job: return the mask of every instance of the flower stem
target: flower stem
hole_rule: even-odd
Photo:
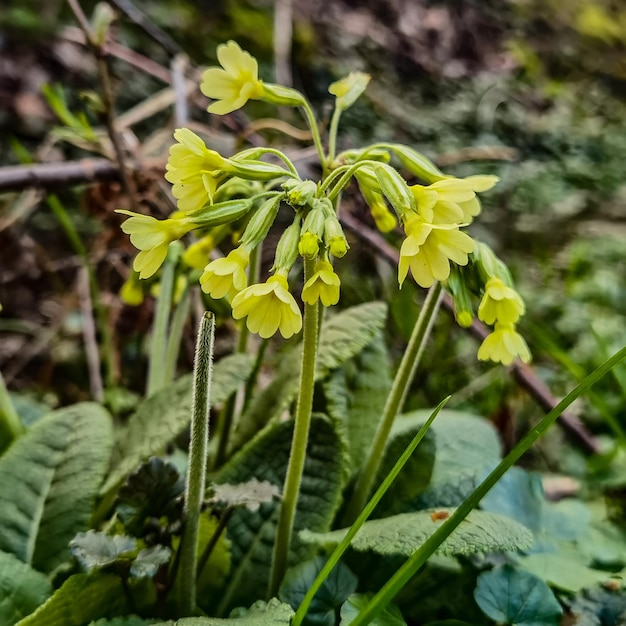
[[[14,407],[7,390],[1,371],[0,374],[0,453],[15,439],[22,434],[24,430],[19,417]]]
[[[408,345],[403,357],[387,399],[382,418],[380,422],[367,458],[358,476],[353,494],[344,517],[344,525],[350,525],[357,517],[365,505],[377,475],[391,428],[396,417],[403,404],[422,354],[436,316],[443,293],[441,284],[436,282],[430,289],[415,325]]]
[[[307,100],[303,98],[302,105],[301,105],[312,134],[313,141],[318,153],[318,154],[324,173],[327,169],[327,161],[325,156],[324,149],[319,131],[318,125],[310,105]]]
[[[338,126],[342,111],[339,107],[335,107],[331,120],[329,131],[329,144],[328,163],[330,167],[335,158],[336,148],[336,143],[338,131]]]
[[[304,318],[303,347],[300,385],[291,450],[277,526],[270,579],[269,592],[270,597],[274,597],[286,572],[297,503],[304,466],[312,408],[315,367],[318,343],[318,302],[312,305],[305,303]],[[305,281],[314,273],[314,260],[305,259]]]
[[[180,548],[181,552],[180,567],[180,608],[183,616],[194,615],[196,608],[196,581],[198,558],[198,536],[201,508],[205,490],[205,483],[209,429],[209,414],[215,327],[215,317],[211,312],[205,312],[200,324],[196,348],[194,372],[191,432],[189,450],[189,463],[186,483],[185,498],[184,525]]]
[[[164,383],[168,384],[172,382],[174,378],[181,344],[184,327],[188,316],[190,305],[191,285],[188,283],[185,287],[173,315],[170,327],[170,331],[167,343],[165,365],[165,376]]]

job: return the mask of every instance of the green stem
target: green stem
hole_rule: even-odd
[[[436,316],[443,293],[441,284],[436,282],[430,289],[414,328],[408,345],[403,357],[387,399],[382,418],[380,422],[367,458],[358,476],[353,494],[345,513],[344,520],[345,525],[351,524],[363,508],[368,498],[377,475],[391,428],[396,417],[403,404],[422,354]]]
[[[363,161],[359,161],[350,166],[341,177],[328,196],[331,201],[335,199],[338,195],[349,182],[356,171],[361,167],[365,165],[380,165],[380,162],[371,160],[365,160]],[[321,187],[321,191],[329,187],[328,178]]]
[[[196,608],[196,581],[198,558],[198,538],[200,515],[205,489],[209,427],[210,392],[211,385],[215,327],[215,317],[211,312],[205,312],[200,324],[196,348],[194,372],[191,429],[189,452],[189,463],[186,483],[185,498],[184,525],[180,548],[181,552],[180,569],[180,604],[182,616],[194,615]]]
[[[540,437],[544,435],[562,413],[578,398],[626,357],[626,346],[588,376],[578,385],[523,438],[515,447],[442,525],[397,571],[392,577],[372,599],[362,612],[351,622],[351,626],[363,626],[369,623],[386,607],[436,550],[478,504],[498,481]]]
[[[151,342],[148,370],[147,396],[149,397],[165,385],[166,378],[166,359],[168,328],[168,323],[171,309],[172,295],[174,286],[175,270],[179,250],[179,246],[170,244],[167,257],[162,270],[159,292],[157,300]]]
[[[197,575],[197,579],[200,579],[203,571],[214,549],[227,526],[229,520],[235,509],[234,507],[228,507],[220,519],[217,527],[207,545],[199,561]]]
[[[0,374],[0,453],[15,439],[21,435],[24,430],[19,417],[14,407],[7,390],[1,371]]]
[[[329,131],[329,145],[328,164],[331,165],[335,158],[336,148],[336,143],[338,131],[338,126],[342,111],[339,107],[335,107],[331,120]]]
[[[176,371],[176,367],[178,360],[184,328],[189,313],[191,289],[190,282],[185,287],[175,310],[170,327],[170,331],[166,351],[165,364],[164,383],[168,384],[173,381]]]
[[[306,593],[291,622],[291,626],[300,626],[317,592],[349,546],[355,535],[369,517],[428,431],[433,421],[450,398],[450,395],[438,405],[407,447],[383,481],[357,519],[348,530],[345,536],[335,548]]]
[[[315,367],[318,343],[318,302],[312,305],[305,303],[304,318],[303,347],[299,397],[297,405],[291,450],[283,493],[282,505],[280,509],[273,555],[269,589],[270,598],[276,596],[278,589],[287,569],[289,552],[297,503],[305,461],[313,399]],[[305,258],[305,281],[313,274],[315,261]]]
[[[311,131],[314,144],[317,150],[320,162],[325,173],[327,169],[327,163],[321,138],[318,126],[317,121],[310,105],[307,100],[303,98],[302,107],[308,124]]]

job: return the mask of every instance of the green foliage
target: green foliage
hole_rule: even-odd
[[[559,624],[563,611],[551,590],[543,581],[530,573],[509,565],[505,565],[483,573],[479,576],[474,596],[477,603],[486,615],[497,622],[521,626],[546,626]]]
[[[341,619],[340,626],[348,626],[371,599],[373,594],[352,594],[341,608]],[[370,626],[406,626],[406,623],[399,610],[395,605],[391,604],[370,622]]]
[[[106,619],[103,619],[93,622],[88,626],[150,626],[156,624],[158,620],[147,620],[134,616],[127,617],[118,617],[110,620]]]
[[[301,490],[294,523],[294,533],[305,528],[322,532],[328,529],[339,505],[347,459],[344,444],[337,432],[335,423],[324,416],[313,415]],[[235,510],[228,524],[229,537],[232,543],[232,570],[226,587],[221,596],[219,610],[222,614],[230,607],[245,603],[246,598],[262,596],[266,591],[276,530],[278,502],[272,501],[261,505],[257,512],[242,507]],[[282,488],[291,446],[293,421],[270,424],[234,456],[212,479],[218,483],[242,483],[254,477],[269,482]],[[302,559],[311,553],[311,548],[296,541],[293,556]]]
[[[191,375],[181,378],[143,401],[137,410],[131,417],[125,427],[117,431],[115,452],[111,465],[111,471],[100,493],[104,494],[115,489],[120,482],[142,462],[152,455],[158,455],[165,446],[183,431],[190,422],[192,394],[191,385]],[[211,395],[211,404],[216,405],[225,401],[248,377],[254,363],[249,355],[239,354],[223,358],[214,365]]]
[[[594,589],[585,592],[568,603],[568,608],[580,626],[620,626],[626,619],[626,593],[613,591],[606,589]]]
[[[406,513],[366,522],[351,543],[353,549],[359,551],[372,551],[381,555],[390,555],[411,556],[440,526],[442,522],[450,516],[454,509],[441,508],[436,510]],[[500,515],[474,510],[444,542],[438,549],[438,554],[460,556],[495,551],[511,551],[528,549],[532,542],[532,535],[525,527],[512,519]],[[302,531],[300,536],[304,541],[329,548],[340,542],[347,530],[343,529],[325,533],[312,532],[308,530]]]
[[[33,569],[11,554],[0,552],[0,624],[11,626],[35,610],[39,605],[43,604],[52,593],[52,586],[47,577]]]
[[[349,308],[324,321],[320,332],[315,377],[317,381],[325,378],[329,373],[354,357],[371,343],[384,324],[387,308],[383,302],[371,302]],[[233,435],[232,449],[236,450],[247,441],[270,420],[279,415],[293,400],[297,394],[301,363],[301,346],[282,355],[273,380],[265,389],[256,395],[249,408],[242,416],[239,424]]]
[[[111,536],[92,530],[86,533],[79,533],[72,541],[70,545],[73,555],[86,571],[101,569],[116,562],[122,557],[136,551],[136,541],[134,538],[120,535]]]
[[[335,567],[317,592],[303,622],[303,626],[334,626],[336,622],[336,612],[357,588],[358,580],[346,565],[340,562]],[[312,560],[303,562],[290,569],[282,583],[279,592],[279,599],[291,605],[293,609],[297,609],[325,562],[324,557],[318,557]]]
[[[111,574],[94,573],[92,574],[77,574],[71,577],[43,604],[31,615],[19,622],[17,626],[83,626],[93,620],[109,616],[119,615],[127,610],[126,602],[120,578]]]
[[[86,529],[93,505],[110,457],[112,442],[112,430],[110,417],[106,411],[96,404],[83,403],[53,412],[42,418],[0,458],[0,549],[13,554],[38,570],[48,573],[70,558],[69,541],[79,532]]]
[[[370,447],[384,408],[386,398],[391,386],[391,369],[383,338],[379,335],[357,355],[332,373],[324,383],[324,389],[328,414],[345,424],[353,472],[357,470]]]

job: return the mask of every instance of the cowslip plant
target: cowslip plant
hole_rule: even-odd
[[[497,184],[496,176],[477,175],[459,179],[441,172],[429,159],[411,147],[396,143],[380,143],[336,153],[340,115],[362,95],[371,79],[366,73],[354,72],[329,87],[336,101],[325,143],[309,101],[295,89],[260,81],[256,60],[232,41],[217,48],[221,67],[205,70],[201,91],[214,101],[207,111],[220,115],[231,113],[252,99],[302,109],[319,157],[322,175],[319,180],[302,179],[287,155],[272,148],[247,148],[228,158],[209,148],[200,137],[185,127],[175,131],[165,177],[172,183],[179,210],[163,221],[125,211],[130,217],[122,226],[140,252],[133,265],[142,279],[154,275],[164,261],[169,244],[196,229],[206,231],[232,222],[241,233],[237,246],[225,257],[208,262],[199,280],[203,291],[215,299],[228,297],[234,319],[244,319],[247,330],[267,339],[279,332],[286,339],[303,331],[302,360],[293,439],[278,522],[269,590],[274,596],[286,570],[310,426],[319,332],[319,309],[339,302],[341,282],[334,263],[349,253],[349,245],[339,218],[341,193],[355,180],[378,228],[387,233],[399,223],[406,234],[400,248],[398,279],[400,287],[410,273],[418,286],[431,289],[394,384],[369,453],[358,474],[353,497],[346,510],[346,522],[353,521],[369,497],[392,424],[401,407],[435,317],[443,288],[452,294],[460,325],[471,324],[478,298],[477,316],[495,328],[479,348],[477,358],[510,364],[517,357],[528,363],[531,353],[515,327],[525,308],[506,267],[485,244],[476,242],[465,230],[482,211],[478,195]],[[270,277],[260,283],[246,271],[283,209],[289,223],[278,240]],[[289,285],[300,257],[305,272],[300,306]]]

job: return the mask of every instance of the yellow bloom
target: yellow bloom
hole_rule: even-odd
[[[517,356],[525,363],[531,362],[531,355],[529,349],[523,337],[516,332],[514,324],[496,323],[494,331],[485,338],[478,351],[478,360],[491,360],[495,362],[500,362],[505,365],[510,365]]]
[[[288,338],[300,331],[302,327],[302,318],[301,313],[295,300],[288,290],[287,278],[282,273],[278,273],[261,284],[251,285],[236,295],[232,302],[234,319],[240,319],[247,316],[246,322],[248,329],[264,338],[269,338],[278,330],[284,338]]]
[[[136,272],[131,272],[128,278],[121,287],[119,295],[122,301],[129,306],[137,306],[141,305],[144,299],[143,291],[139,282],[139,278]]]
[[[202,208],[208,202],[212,202],[216,189],[227,177],[226,171],[230,171],[234,169],[230,162],[215,151],[208,149],[203,140],[197,135],[187,128],[180,128],[173,133],[177,143],[170,147],[165,177],[169,182],[173,183],[172,193],[178,201],[178,207],[180,211],[189,212]]]
[[[245,271],[249,263],[250,249],[245,246],[240,246],[229,253],[226,257],[214,260],[206,266],[200,279],[201,289],[215,299],[219,299],[228,294],[232,297],[247,287],[247,277]]]
[[[497,321],[501,323],[510,324],[516,323],[525,310],[525,306],[522,299],[515,289],[508,286],[500,279],[496,277],[491,277],[487,282],[485,286],[485,292],[478,309],[478,317],[484,322],[490,325]]]
[[[131,243],[140,251],[134,260],[133,267],[142,279],[151,277],[159,268],[165,259],[167,252],[170,243],[180,238],[196,226],[185,218],[158,220],[152,216],[144,215],[124,210],[115,211],[131,217],[122,224],[122,231],[130,235]]]
[[[336,96],[336,105],[338,109],[345,110],[353,105],[355,102],[365,90],[371,79],[370,75],[358,71],[349,73],[349,75],[331,84],[328,89],[329,93]]]
[[[404,227],[407,237],[401,245],[399,267],[399,282],[401,287],[410,268],[415,281],[422,287],[429,287],[436,281],[446,280],[450,274],[450,260],[459,265],[466,265],[468,261],[468,254],[474,250],[474,242],[468,235],[460,231],[457,225],[438,225],[427,222],[419,215],[415,215],[406,222]]]
[[[256,59],[247,52],[243,51],[236,42],[230,41],[217,47],[217,59],[223,68],[210,68],[205,71],[202,78],[201,90],[204,95],[215,100],[208,108],[208,112],[222,115],[229,113],[240,108],[250,99],[257,99],[263,94],[263,83],[258,78],[258,65]]]
[[[314,259],[319,253],[320,238],[313,232],[308,231],[301,234],[300,240],[298,246],[298,250],[300,255],[305,258]]]
[[[397,224],[397,219],[389,210],[387,206],[384,202],[381,195],[380,202],[370,205],[371,214],[378,229],[384,233],[394,230]]]
[[[322,304],[327,307],[336,304],[339,299],[340,280],[338,276],[334,271],[332,266],[327,260],[321,260],[316,264],[314,273],[308,281],[304,285],[302,293],[302,300],[311,305],[321,300]]]
[[[415,185],[410,188],[415,198],[419,212],[427,221],[442,224],[462,223],[466,224],[471,222],[475,216],[479,214],[481,209],[480,203],[475,192],[485,191],[494,186],[499,179],[494,176],[471,176],[463,179],[451,177],[440,180],[428,186]]]
[[[184,252],[182,256],[183,262],[188,266],[194,269],[203,269],[211,251],[215,246],[215,240],[212,234],[208,234],[190,245]]]

